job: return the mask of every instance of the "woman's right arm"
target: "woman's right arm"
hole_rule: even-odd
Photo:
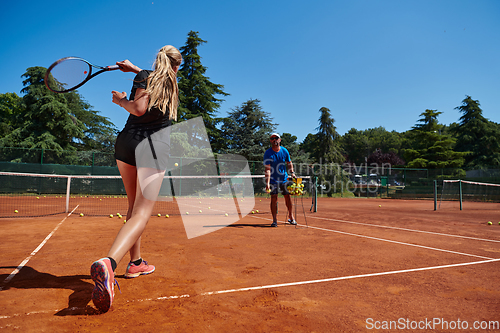
[[[128,72],[139,73],[142,69],[135,65],[133,65],[128,59],[123,61],[117,62],[116,63],[120,68],[120,70],[124,72]]]

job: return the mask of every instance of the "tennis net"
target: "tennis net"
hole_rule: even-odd
[[[92,216],[105,216],[119,214],[125,216],[128,208],[128,202],[121,176],[107,176],[65,175],[0,172],[0,217],[26,217],[45,216],[72,212]],[[265,181],[263,175],[231,175],[209,176],[179,176],[165,175],[152,215],[180,215],[178,202],[180,198],[201,204],[204,200],[204,206],[210,208],[210,200],[219,199],[219,205],[231,204],[229,200],[244,200],[244,198],[264,198],[268,196],[265,190]],[[301,194],[305,197],[311,197],[312,189],[311,178],[306,176],[301,178],[305,188]],[[252,200],[256,205],[260,201]]]
[[[446,203],[454,202],[459,204],[461,210],[463,207],[463,202],[500,203],[500,184],[478,182],[461,180],[444,180],[443,182],[440,199],[439,208],[442,208],[446,206],[451,207],[452,205]],[[497,209],[498,205],[485,205],[481,208],[487,207],[491,207],[491,209]]]

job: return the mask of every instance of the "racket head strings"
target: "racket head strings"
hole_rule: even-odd
[[[45,75],[45,83],[48,89],[54,92],[67,92],[76,89],[89,80],[92,75],[92,65],[83,59],[75,57],[67,57],[58,60],[49,67]]]

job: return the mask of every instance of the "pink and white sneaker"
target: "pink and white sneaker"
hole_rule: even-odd
[[[147,261],[142,260],[141,264],[140,265],[136,265],[132,262],[128,263],[127,269],[125,275],[126,278],[134,278],[139,276],[153,273],[155,270],[155,266],[151,265],[148,265]]]
[[[90,270],[90,274],[92,279],[95,283],[95,287],[92,293],[92,300],[97,309],[98,309],[102,312],[107,312],[110,308],[112,304],[114,297],[114,284],[116,283],[114,277],[114,273],[112,269],[111,262],[109,258],[103,258],[98,260],[93,263]]]

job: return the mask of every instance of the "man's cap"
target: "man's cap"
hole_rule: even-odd
[[[271,136],[271,138],[275,136],[279,138],[280,138],[280,135],[278,133],[275,133],[271,134],[270,138]]]

